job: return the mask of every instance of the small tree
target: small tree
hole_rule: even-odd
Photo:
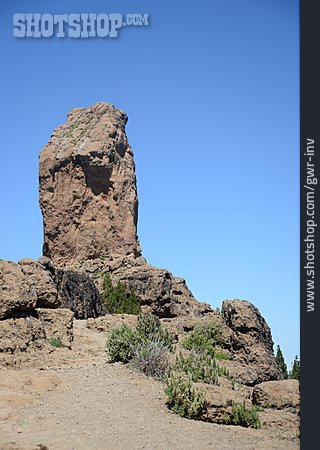
[[[290,372],[290,378],[293,379],[300,380],[300,362],[297,355],[296,355],[293,362],[292,366],[292,370]]]
[[[283,375],[284,379],[288,379],[287,365],[286,364],[281,350],[279,345],[278,344],[277,349],[276,358],[280,367],[281,371]]]
[[[134,291],[132,290],[128,292],[124,284],[120,283],[120,282],[115,286],[112,285],[112,281],[109,273],[105,273],[103,280],[103,291],[102,300],[110,314],[138,314],[141,312],[141,308],[139,300]]]

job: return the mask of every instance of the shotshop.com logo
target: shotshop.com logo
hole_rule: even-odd
[[[119,13],[104,14],[82,13],[63,14],[59,15],[30,13],[17,13],[13,15],[13,36],[19,38],[49,38],[55,36],[59,38],[69,37],[72,38],[93,38],[97,37],[104,38],[114,38],[118,37],[118,30],[123,27],[128,26],[144,26],[148,25],[148,14],[128,14],[124,16]]]

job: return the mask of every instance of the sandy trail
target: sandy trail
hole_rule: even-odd
[[[76,321],[75,326],[75,342],[72,351],[57,348],[50,356],[50,360],[43,362],[41,368],[1,369],[0,374],[0,450],[38,450],[47,448],[51,450],[103,450],[148,449],[197,449],[201,450],[214,449],[299,449],[298,445],[289,441],[279,440],[276,435],[264,430],[253,430],[240,427],[223,426],[184,419],[170,412],[165,405],[165,398],[163,385],[138,373],[123,365],[106,363],[104,355],[105,337],[103,333],[94,332],[87,329],[84,322]]]

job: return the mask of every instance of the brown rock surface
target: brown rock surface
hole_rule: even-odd
[[[42,350],[47,343],[43,323],[33,316],[0,320],[0,365],[10,365],[18,363],[29,353],[33,354],[39,350]]]
[[[27,275],[29,283],[36,292],[37,299],[36,306],[39,308],[58,308],[61,304],[56,287],[52,278],[49,272],[38,262],[34,260],[30,259],[24,259],[19,261],[19,265],[20,265],[25,275]]]
[[[73,338],[73,313],[68,309],[51,309],[39,308],[31,313],[35,315],[28,315],[25,313],[24,317],[15,318],[0,320],[0,366],[5,365],[15,365],[39,358],[41,350],[44,354],[53,349],[48,343],[48,339],[57,338],[63,346],[70,349]]]
[[[245,384],[254,385],[265,381],[274,380],[278,380],[282,378],[281,371],[273,352],[273,342],[270,329],[257,308],[248,301],[240,300],[225,300],[222,306],[222,314],[225,324],[233,331],[232,340],[232,347],[235,362],[239,364],[240,372],[238,376]],[[248,366],[249,372],[243,367]]]
[[[128,290],[134,289],[141,303],[143,312],[150,312],[160,317],[170,317],[185,316],[200,317],[212,312],[210,305],[196,300],[188,288],[184,279],[175,277],[166,269],[162,269],[149,265],[143,257],[134,257],[130,257],[114,259],[98,259],[91,261],[84,261],[71,267],[74,270],[84,270],[92,276],[101,294],[102,292],[102,282],[104,273],[110,273],[114,285],[119,281],[125,285]]]
[[[300,402],[299,381],[292,379],[287,380],[273,381],[264,382],[255,386],[253,390],[253,401],[256,405],[268,408],[282,409],[286,409],[294,411],[299,411],[300,406]]]
[[[195,318],[199,318],[208,314],[213,314],[212,310],[209,304],[197,301],[192,294],[183,278],[174,277],[167,269],[162,269],[149,265],[143,257],[130,257],[114,259],[109,258],[90,260],[84,261],[66,266],[68,270],[75,272],[86,272],[91,276],[101,295],[103,291],[102,287],[104,274],[108,272],[111,276],[113,284],[120,282],[126,286],[128,290],[133,289],[137,295],[141,303],[143,312],[150,312],[160,317],[165,317],[169,318],[187,316]]]
[[[133,289],[139,298],[144,311],[153,313],[160,317],[195,316],[201,316],[212,311],[210,305],[205,303],[196,301],[183,278],[174,277],[167,269],[161,269],[153,266],[146,263],[145,259],[141,257],[133,259],[128,263],[123,263],[112,271],[112,278],[125,284],[129,290]]]
[[[137,324],[137,316],[135,315],[122,314],[112,315],[110,314],[103,317],[93,318],[89,318],[86,322],[86,326],[89,330],[107,333],[115,327],[125,324],[131,327],[135,327]]]
[[[66,123],[55,129],[48,143],[41,152],[39,174],[40,206],[43,214],[44,230],[43,254],[51,259],[55,264],[62,265],[69,262],[95,258],[107,255],[141,254],[137,238],[137,229],[138,205],[136,185],[135,169],[132,150],[128,143],[125,130],[127,119],[126,114],[109,103],[98,103],[89,108],[76,108],[69,113]]]
[[[235,391],[223,386],[200,383],[196,383],[195,386],[196,390],[201,390],[205,392],[207,404],[208,404],[206,414],[205,412],[204,420],[210,422],[224,424],[226,423],[226,414],[231,412],[233,404],[244,404],[248,408],[252,407],[252,403],[250,397],[251,393],[249,389],[240,391]]]
[[[97,317],[106,314],[106,310],[102,303],[101,297],[95,285],[89,276],[82,270],[69,270],[65,268],[55,267],[49,259],[43,256],[40,260],[42,264],[50,274],[53,280],[59,296],[59,299],[63,308],[68,308],[73,311],[76,319],[86,319],[92,317]]]
[[[40,264],[32,259],[22,260],[19,264],[8,261],[0,261],[0,319],[9,317],[13,314],[34,310],[35,307],[48,307],[55,308],[59,306],[60,302],[58,298],[58,294],[50,275]]]
[[[7,261],[0,261],[0,319],[7,317],[15,311],[27,311],[35,308],[37,300],[35,291],[31,287],[28,281],[28,277],[24,273],[21,267],[15,263]]]
[[[261,421],[261,427],[264,431],[264,429],[276,430],[278,434],[279,438],[296,440],[300,434],[300,420],[299,416],[293,413],[287,411],[267,409],[258,413]]]
[[[70,348],[73,340],[73,319],[74,315],[73,312],[68,309],[52,309],[39,308],[37,311],[39,319],[42,323],[45,331],[45,337],[47,340],[52,339],[57,339],[65,348]]]

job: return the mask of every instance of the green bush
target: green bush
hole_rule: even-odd
[[[257,407],[246,408],[245,403],[241,404],[233,404],[231,413],[226,413],[225,419],[227,424],[237,425],[254,428],[256,429],[261,427],[260,419],[257,413]]]
[[[207,352],[213,357],[215,356],[216,344],[224,344],[224,338],[221,326],[214,322],[204,322],[196,325],[194,329],[182,342],[183,347],[188,350],[192,350],[196,352]]]
[[[136,369],[142,372],[147,375],[161,380],[165,377],[168,367],[168,348],[161,342],[157,340],[145,340],[138,342],[134,348],[133,357],[131,361],[131,365]]]
[[[138,317],[138,321],[136,329],[142,340],[157,341],[160,343],[170,351],[171,351],[173,347],[173,343],[174,339],[172,334],[166,329],[161,326],[161,323],[158,317],[149,313],[145,314],[140,314]]]
[[[106,273],[103,278],[103,289],[102,300],[107,309],[109,313],[114,314],[133,314],[138,315],[141,311],[141,306],[138,298],[132,289],[129,293],[124,284],[118,282],[117,286],[113,286],[110,274]]]
[[[48,343],[52,345],[53,347],[57,348],[61,348],[62,346],[62,344],[60,340],[56,338],[50,338],[49,340],[48,338]]]
[[[231,360],[233,359],[232,355],[226,352],[221,349],[216,347],[214,351],[214,358],[220,360]]]
[[[205,412],[206,412],[207,404],[204,391],[196,392],[193,385],[191,376],[180,372],[172,372],[166,381],[166,387],[165,392],[167,396],[167,404],[169,408],[182,417],[185,417],[191,419],[200,419]]]
[[[216,363],[217,370],[218,376],[222,376],[227,378],[230,379],[231,379],[229,372],[229,370],[225,367],[221,366]]]
[[[191,378],[193,382],[201,382],[209,384],[218,384],[218,379],[219,371],[215,361],[209,354],[202,353],[191,353],[186,357],[184,357],[181,352],[176,358],[175,364],[173,365],[172,370],[175,372],[181,372],[186,374],[190,374]]]
[[[123,325],[113,328],[107,340],[106,347],[107,354],[110,362],[115,362],[120,361],[125,363],[131,360],[134,354],[134,349],[139,341],[139,337],[136,331],[132,329],[125,324]]]
[[[145,373],[158,377],[158,373],[163,372],[166,357],[164,353],[172,350],[173,336],[167,330],[162,328],[160,321],[158,318],[150,314],[139,314],[137,326],[133,329],[124,324],[113,329],[107,339],[106,348],[107,354],[110,362],[121,361],[126,363],[134,358],[133,365],[137,368]]]

